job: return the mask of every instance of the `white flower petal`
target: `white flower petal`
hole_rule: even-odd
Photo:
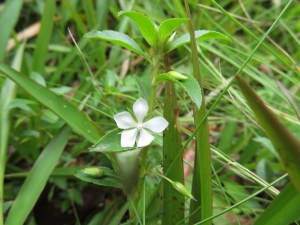
[[[161,116],[153,118],[146,122],[142,124],[143,128],[146,128],[150,130],[155,133],[159,133],[163,131],[168,125],[169,124],[165,118]]]
[[[138,129],[133,129],[131,130],[126,130],[122,131],[121,136],[121,147],[133,147],[135,143],[138,131]]]
[[[114,119],[117,124],[118,127],[122,129],[125,129],[132,128],[136,127],[136,123],[137,124],[135,120],[134,120],[129,112],[123,112],[119,113],[115,115],[114,114]]]
[[[137,145],[139,146],[137,147],[143,147],[148,145],[154,140],[154,136],[147,132],[146,130],[142,129],[141,128],[140,133]]]
[[[133,107],[133,111],[136,116],[137,119],[139,123],[142,123],[145,116],[147,115],[148,111],[148,105],[147,100],[146,102],[143,98],[139,98],[134,104]]]

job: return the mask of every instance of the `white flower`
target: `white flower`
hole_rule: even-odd
[[[149,130],[155,133],[160,133],[168,126],[168,122],[161,116],[153,118],[146,122],[143,121],[148,112],[148,103],[143,98],[139,98],[133,105],[133,111],[136,117],[137,121],[134,120],[129,112],[122,112],[114,115],[114,120],[116,121],[118,128],[125,129],[121,134],[121,147],[133,147],[136,141],[138,147],[143,147],[148,145],[154,140],[154,136],[150,134],[147,130]]]

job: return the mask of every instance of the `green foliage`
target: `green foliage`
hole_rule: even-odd
[[[121,182],[121,179],[115,171],[110,169],[106,167],[90,167],[79,170],[74,175],[78,178],[84,181],[103,186],[113,187],[120,188],[121,188],[122,190],[123,186]]]
[[[148,58],[141,48],[133,39],[126,35],[122,33],[114,31],[108,30],[104,31],[93,31],[88,33],[84,35],[84,37],[89,38],[95,38],[108,41],[119,45],[128,49],[148,59]]]

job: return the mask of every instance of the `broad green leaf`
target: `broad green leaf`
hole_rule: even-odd
[[[135,149],[136,148],[130,147],[122,147],[120,146],[121,140],[121,134],[119,134],[123,131],[120,129],[116,129],[112,131],[103,136],[97,143],[90,148],[90,151],[93,152],[112,153],[121,152]]]
[[[8,41],[14,27],[18,20],[21,9],[24,2],[25,1],[15,0],[11,0],[9,1],[5,1],[4,7],[1,11],[0,16],[0,25],[1,29],[0,36],[0,60],[1,62],[4,58]]]
[[[104,31],[93,31],[88,33],[84,35],[84,37],[91,38],[95,38],[108,41],[126,48],[144,57],[148,60],[150,59],[146,55],[141,48],[133,39],[126,35],[122,33],[110,30],[106,30]]]
[[[52,171],[56,165],[58,161],[60,156],[64,149],[68,139],[71,130],[69,126],[65,125],[55,136],[49,143],[38,158],[31,170],[20,190],[15,200],[9,213],[5,225],[12,225],[23,224],[37,201],[39,196],[43,190],[50,175]]]
[[[236,79],[239,86],[242,92],[247,100],[248,104],[255,114],[261,126],[265,130],[266,134],[273,144],[276,150],[277,150],[285,168],[288,173],[291,180],[300,194],[300,166],[299,162],[300,156],[300,142],[296,138],[278,119],[264,103],[240,75],[237,75]]]
[[[41,103],[47,107],[72,127],[75,132],[83,136],[89,140],[94,143],[105,133],[101,130],[81,112],[74,106],[59,96],[58,96],[44,87],[32,80],[28,77],[14,70],[5,64],[0,61],[0,73],[2,73],[12,80],[27,91],[29,93]]]
[[[177,27],[184,22],[188,20],[187,18],[171,18],[166,20],[161,23],[158,29],[158,36],[159,40],[163,42],[167,38],[168,38]]]
[[[135,22],[139,29],[142,35],[149,44],[150,46],[154,46],[155,42],[156,44],[157,33],[156,29],[153,23],[148,17],[141,13],[133,11],[122,11],[118,13],[118,16],[124,15],[129,17],[130,18]]]
[[[224,39],[230,41],[232,40],[226,36],[225,35],[218,32],[205,30],[198,30],[196,31],[195,32],[195,37],[197,41],[200,41],[210,39]],[[169,48],[169,49],[166,50],[166,52],[169,52],[181,46],[190,42],[190,34],[188,33],[183,35],[173,42]]]
[[[116,172],[106,167],[89,167],[77,171],[74,175],[78,178],[87,182],[91,182],[91,183],[99,185],[104,186],[112,187],[123,188],[123,187],[121,179]],[[101,173],[91,174],[87,173],[87,171],[97,171],[101,171]]]
[[[299,211],[300,207],[300,195],[297,191],[292,183],[288,183],[283,189],[280,193],[271,203],[264,211],[255,222],[254,225],[283,225],[292,224],[292,222],[300,219]]]
[[[291,94],[282,84],[281,82],[277,80],[277,82],[281,90],[290,103],[294,109],[299,120],[300,120],[300,105],[299,103]]]
[[[195,78],[191,75],[183,73],[182,74],[188,78],[184,80],[177,80],[172,76],[167,73],[164,73],[157,76],[156,81],[157,83],[166,81],[170,81],[180,85],[188,93],[192,100],[195,104],[198,109],[199,109],[202,103],[202,93],[199,85]]]

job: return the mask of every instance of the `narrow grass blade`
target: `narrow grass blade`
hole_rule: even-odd
[[[5,64],[0,61],[0,72],[16,82],[20,86],[28,92],[42,104],[47,107],[55,113],[67,123],[68,123],[76,133],[83,136],[93,143],[97,142],[100,137],[105,133],[101,130],[81,112],[74,106],[65,100],[55,94],[46,88],[42,86],[30,79],[26,76],[14,70]]]
[[[9,38],[13,28],[15,25],[19,17],[20,11],[24,2],[25,1],[15,0],[11,0],[9,1],[5,1],[4,8],[1,13],[0,16],[0,26],[1,30],[0,35],[0,60],[1,62],[4,58],[5,53],[8,41]]]
[[[48,46],[51,36],[54,22],[54,18],[56,2],[52,0],[47,0],[45,5],[44,12],[42,17],[41,26],[37,39],[36,44],[36,46],[33,59],[32,71],[34,71],[41,74],[44,72],[45,63],[47,55],[48,50]]]
[[[35,204],[40,194],[44,188],[49,177],[66,145],[69,135],[71,130],[69,126],[65,125],[56,135],[49,143],[37,160],[31,170],[29,174],[21,188],[15,201],[10,211],[6,221],[6,225],[22,225],[31,211]]]
[[[3,193],[4,177],[6,162],[7,148],[10,126],[10,110],[6,109],[7,105],[15,98],[16,86],[14,82],[7,78],[4,83],[1,89],[0,102],[0,224],[3,224],[3,220],[2,216],[3,214],[2,209]],[[25,44],[22,44],[19,48],[15,55],[12,65],[16,70],[20,70],[22,62],[23,57],[23,53]]]
[[[166,175],[170,180],[179,182],[184,184],[183,168],[183,164],[182,157],[179,157],[175,162],[174,160],[181,148],[181,141],[180,126],[178,118],[178,108],[175,91],[174,84],[170,82],[166,82],[165,91],[164,113],[164,117],[169,123],[168,128],[165,130],[163,140],[163,165],[164,171],[169,171]],[[174,189],[173,185],[168,181],[165,180],[163,184],[163,209],[164,213],[163,216],[162,223],[168,225],[176,224],[184,218],[184,203],[185,197]],[[169,168],[173,162],[172,166],[169,170]]]
[[[192,194],[197,201],[191,200],[190,209],[190,214],[194,213],[190,218],[189,224],[192,224],[198,222],[211,216],[213,211],[212,206],[212,189],[211,166],[211,156],[209,138],[209,131],[208,122],[205,118],[206,114],[206,109],[203,90],[203,85],[202,80],[198,58],[198,54],[195,33],[189,8],[188,1],[184,0],[185,4],[186,12],[188,16],[189,20],[189,27],[190,39],[192,54],[192,60],[194,76],[198,82],[200,86],[202,93],[202,103],[200,109],[195,110],[194,118],[196,127],[204,120],[203,126],[201,126],[196,134],[196,140],[195,159],[193,175],[193,179]],[[211,221],[208,221],[204,224],[208,225],[212,223]],[[199,212],[193,213],[201,207],[200,214]]]
[[[300,166],[299,162],[300,156],[300,143],[295,137],[277,118],[263,102],[259,97],[240,75],[236,75],[236,80],[242,92],[247,100],[248,104],[255,114],[260,123],[260,124],[273,144],[279,155],[287,172],[288,172],[290,178],[295,187],[300,194]]]
[[[291,94],[283,85],[280,81],[277,80],[277,84],[278,82],[279,87],[292,106],[294,108],[294,112],[295,111],[298,118],[300,121],[300,105],[299,103]]]
[[[288,183],[285,187],[281,192],[272,202],[256,221],[253,225],[274,225],[272,224],[282,225],[291,224],[292,222],[300,219],[299,213],[300,205],[300,195],[297,191],[292,183]]]

